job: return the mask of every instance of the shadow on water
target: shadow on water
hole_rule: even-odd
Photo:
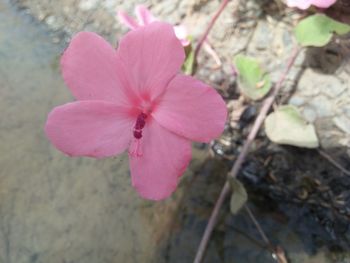
[[[174,196],[167,201],[156,203],[148,202],[140,199],[130,184],[127,156],[101,160],[69,158],[60,153],[49,144],[43,132],[43,126],[48,112],[55,106],[71,101],[72,97],[62,81],[59,71],[59,55],[64,48],[63,44],[55,44],[57,37],[43,26],[12,7],[7,0],[0,3],[0,110],[2,118],[0,124],[0,263],[45,262],[55,263],[70,262],[98,263],[123,262],[191,262],[193,258],[208,218],[225,179],[225,175],[231,164],[208,157],[205,150],[194,147],[194,159]],[[330,234],[321,235],[324,227],[318,228],[320,223],[306,213],[311,210],[302,201],[292,202],[283,195],[289,188],[283,188],[284,181],[295,176],[294,166],[298,163],[297,159],[277,160],[283,156],[298,156],[303,159],[313,154],[280,148],[282,152],[258,152],[247,161],[242,173],[242,179],[248,187],[253,202],[249,203],[271,240],[283,246],[292,262],[337,262],[332,259],[326,259],[327,250],[321,247],[326,247]],[[229,215],[227,202],[222,210],[218,224],[208,249],[205,262],[275,262],[265,248],[248,216],[243,211],[236,216]],[[263,164],[267,154],[273,154],[270,167]],[[276,172],[274,178],[280,178],[273,185],[270,171]],[[289,163],[283,171],[280,166],[285,162]],[[303,176],[298,174],[299,182]],[[300,173],[306,167],[300,167]],[[289,151],[289,155],[282,151]]]
[[[349,187],[350,179],[342,174],[314,150],[302,150],[292,147],[281,147],[265,142],[263,147],[250,155],[244,165],[239,177],[244,183],[248,189],[250,201],[248,205],[254,212],[260,224],[273,244],[283,246],[290,262],[313,263],[350,262],[348,251],[350,247],[349,210]],[[188,262],[193,256],[205,227],[212,208],[225,180],[225,175],[231,164],[226,162],[211,159],[206,162],[199,171],[200,174],[194,175],[187,191],[168,242],[164,245],[163,256],[171,263]],[[246,212],[242,211],[236,216],[230,215],[228,201],[226,201],[220,215],[217,226],[214,232],[207,251],[205,262],[242,262],[261,263],[276,262],[262,240],[257,230]],[[345,167],[349,168],[348,158],[342,149],[334,149],[330,151]]]

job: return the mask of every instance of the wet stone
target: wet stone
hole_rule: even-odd
[[[254,120],[257,114],[257,107],[254,105],[250,105],[252,106],[249,106],[245,109],[240,117],[240,121],[239,119],[241,125],[244,126]]]

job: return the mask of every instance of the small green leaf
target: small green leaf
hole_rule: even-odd
[[[239,88],[244,95],[249,98],[253,100],[258,100],[262,98],[270,91],[271,85],[270,76],[261,68],[259,64],[255,59],[245,56],[241,55],[237,55],[234,60],[235,66],[238,72],[238,84]]]
[[[341,36],[350,32],[350,26],[346,24],[338,22],[323,14],[317,14],[306,18],[299,22],[295,29],[295,33],[297,41],[303,46],[313,46],[320,47],[324,46],[330,42],[333,36],[333,32]]]
[[[230,203],[230,209],[232,214],[237,214],[238,212],[248,200],[248,196],[245,188],[243,184],[237,179],[233,177],[229,177],[230,187],[231,185],[232,193]]]
[[[265,121],[265,129],[267,137],[272,141],[279,144],[284,144],[308,148],[316,148],[320,145],[313,125],[306,122],[302,117],[297,108],[290,105],[286,105],[282,106],[268,116]]]
[[[182,67],[182,71],[187,75],[191,75],[195,73],[197,62],[195,59],[194,55],[195,51],[192,44],[192,37],[190,37],[190,44],[184,47],[185,53],[186,56],[185,61]]]

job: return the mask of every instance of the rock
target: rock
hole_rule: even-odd
[[[324,117],[328,117],[333,116],[334,113],[332,105],[329,99],[327,99],[324,95],[320,95],[312,99],[312,100],[310,103],[310,105],[314,107],[317,113],[317,117],[321,118]]]
[[[255,30],[252,41],[251,44],[252,42],[255,46],[255,49],[260,50],[270,49],[269,48],[270,46],[272,41],[271,36],[273,35],[271,31],[267,22],[263,21],[259,21],[256,29]]]
[[[305,102],[304,98],[298,96],[294,96],[289,100],[289,104],[291,104],[297,107],[302,106]]]
[[[339,96],[346,90],[346,86],[342,83],[341,83],[339,79],[335,78],[333,78],[323,85],[321,86],[322,90],[323,93],[331,98],[335,98]]]
[[[310,122],[311,123],[315,122],[315,121],[317,117],[316,111],[311,107],[308,107],[304,108],[304,109],[302,113],[306,121]]]
[[[348,134],[350,134],[350,119],[344,116],[338,116],[333,119],[334,124],[341,130]]]
[[[98,4],[99,1],[97,0],[81,0],[79,4],[79,8],[84,11],[88,11],[96,8]]]

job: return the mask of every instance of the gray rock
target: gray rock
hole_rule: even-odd
[[[254,33],[252,43],[254,43],[255,47],[255,49],[260,50],[264,50],[269,48],[273,39],[271,39],[272,33],[267,22],[263,21],[259,21],[256,29]]]
[[[318,87],[323,82],[320,82],[316,79],[320,77],[319,75],[321,74],[318,74],[311,69],[306,69],[301,78],[298,84],[298,89],[303,96],[313,96],[317,95],[320,91]]]
[[[88,11],[92,9],[94,9],[98,6],[98,2],[100,1],[97,0],[81,0],[79,4],[79,8],[84,11]]]
[[[301,106],[305,103],[305,99],[302,97],[295,95],[297,96],[293,96],[289,101],[289,104],[291,104],[297,107]]]
[[[310,107],[306,107],[303,111],[302,113],[306,121],[311,122],[309,123],[313,123],[316,120],[317,116],[317,115],[316,111],[312,108]]]
[[[327,97],[323,95],[321,95],[312,99],[312,100],[309,104],[315,109],[317,113],[317,117],[320,118],[333,116],[334,113],[332,104],[331,103],[329,99],[327,99]]]
[[[328,82],[324,83],[324,85],[321,85],[320,90],[321,88],[322,93],[330,97],[331,98],[335,98],[342,94],[346,89],[346,86],[338,79],[334,77],[331,78],[333,79],[329,79]]]
[[[350,118],[350,105],[348,105],[344,107],[343,111],[345,115],[349,118]]]
[[[348,134],[350,134],[350,119],[344,116],[338,116],[333,119],[334,124],[341,130]]]

